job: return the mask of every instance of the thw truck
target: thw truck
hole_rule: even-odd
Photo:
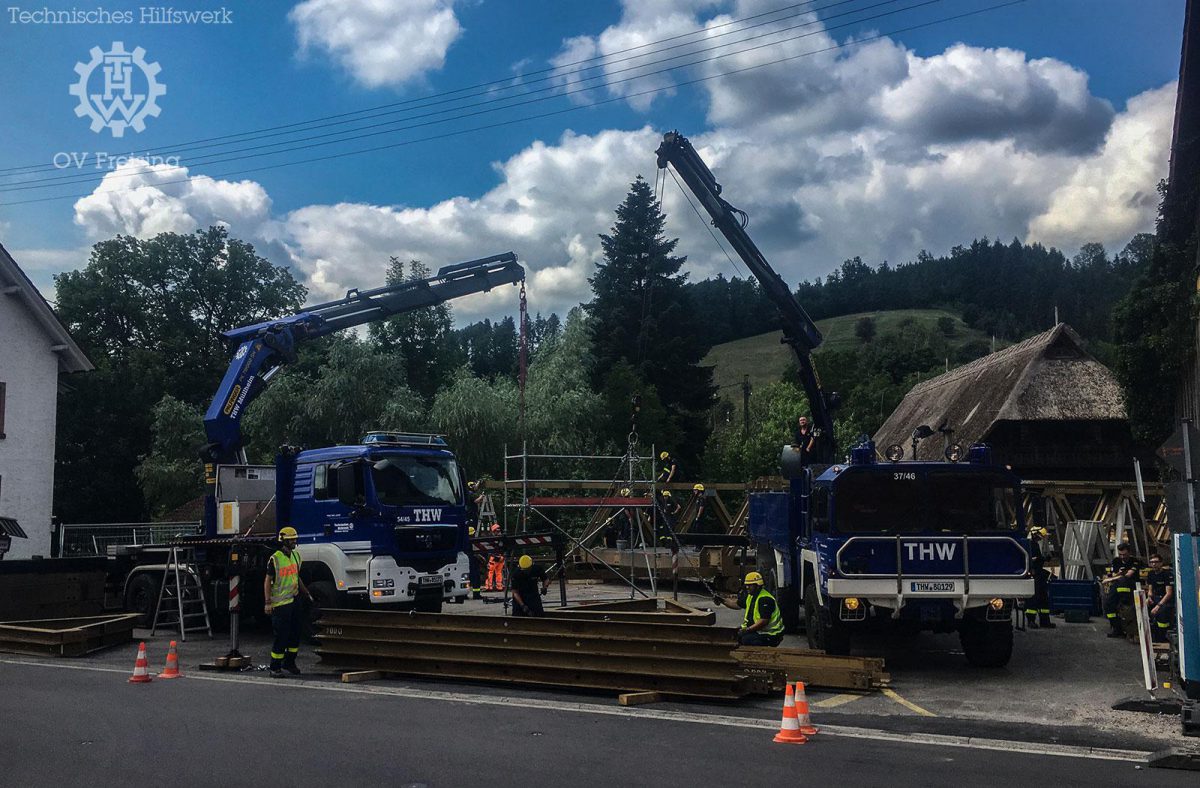
[[[365,291],[351,290],[344,299],[308,308],[299,314],[235,329],[224,334],[237,348],[204,420],[208,441],[203,453],[206,484],[204,534],[177,542],[192,554],[188,571],[197,573],[211,600],[223,603],[236,577],[245,609],[260,610],[262,578],[280,526],[297,528],[303,578],[320,606],[342,605],[355,599],[377,604],[407,603],[423,611],[438,611],[444,601],[463,601],[469,592],[469,555],[465,474],[440,436],[385,431],[368,433],[359,444],[309,449],[282,447],[273,466],[248,465],[240,425],[247,407],[285,364],[296,360],[296,346],[304,341],[503,285],[524,282],[524,270],[512,252],[441,268],[433,277]],[[126,609],[150,615],[166,570],[162,548],[125,550],[118,558]]]
[[[848,653],[853,635],[873,623],[887,622],[917,630],[959,631],[967,658],[976,665],[1005,665],[1012,648],[1011,620],[1015,599],[1034,594],[1016,477],[1005,468],[994,466],[986,446],[972,447],[962,463],[962,447],[948,447],[945,463],[903,462],[902,446],[888,447],[889,462],[878,462],[874,444],[865,439],[839,464],[832,417],[839,397],[823,388],[811,355],[823,341],[822,334],[745,230],[749,217],[722,197],[722,186],[686,137],[670,131],[656,150],[659,168],[673,167],[778,310],[784,342],[793,349],[815,429],[809,447],[785,447],[780,463],[791,487],[787,492],[751,494],[749,532],[768,585],[778,595],[785,623],[806,629],[810,643],[831,653]],[[914,441],[934,434],[927,425],[914,425]]]
[[[973,446],[962,461],[930,462],[879,461],[873,442],[866,441],[851,451],[848,463],[800,468],[791,447],[785,447],[781,460],[791,488],[786,492],[751,493],[748,532],[756,546],[759,567],[778,596],[786,624],[805,629],[810,646],[835,654],[848,654],[854,639],[870,630],[888,627],[904,631],[958,632],[967,662],[985,668],[1007,664],[1013,647],[1012,615],[1016,599],[1032,596],[1034,590],[1017,477],[1008,469],[992,464],[987,446]]]

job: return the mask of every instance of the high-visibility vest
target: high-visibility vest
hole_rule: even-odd
[[[275,574],[271,587],[271,597],[270,602],[273,608],[291,603],[298,594],[301,559],[297,550],[293,549],[290,556],[281,551],[277,551],[272,555],[270,561],[274,564]]]
[[[758,631],[765,635],[776,635],[784,633],[784,625],[778,603],[772,594],[764,588],[752,596],[747,594],[743,627],[749,627],[761,619],[758,612],[759,602],[764,598],[772,600],[775,604],[767,626]]]

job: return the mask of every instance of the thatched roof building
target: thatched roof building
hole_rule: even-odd
[[[940,460],[946,444],[984,442],[992,446],[997,461],[1011,466],[1026,479],[1111,479],[1131,477],[1134,449],[1120,387],[1112,373],[1084,350],[1080,336],[1062,322],[1049,330],[915,386],[874,436],[880,448],[899,442],[910,457],[913,431],[922,424],[943,432],[918,443],[916,460]]]

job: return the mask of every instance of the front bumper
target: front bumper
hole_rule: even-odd
[[[914,577],[906,576],[902,578],[832,578],[827,581],[826,594],[832,603],[829,607],[842,607],[839,600],[852,597],[867,603],[876,616],[889,616],[894,619],[901,617],[902,610],[910,603],[945,601],[953,606],[955,619],[961,618],[965,611],[986,607],[994,599],[1010,600],[1031,597],[1034,593],[1034,580],[1026,578],[962,578]]]
[[[368,597],[373,604],[389,604],[413,602],[418,596],[440,594],[444,600],[467,597],[469,590],[469,562],[465,554],[459,553],[455,563],[447,564],[434,571],[422,572],[412,567],[399,565],[392,556],[371,557],[368,569],[369,584]]]

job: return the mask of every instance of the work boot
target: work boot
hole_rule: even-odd
[[[269,676],[273,679],[281,679],[285,677],[283,671],[277,668],[273,668],[269,670]]]
[[[1038,623],[1041,628],[1056,628],[1056,624],[1051,619],[1049,614],[1043,613],[1038,615]]]
[[[1030,614],[1025,614],[1025,620],[1026,628],[1030,629],[1034,628],[1038,628],[1039,623],[1036,617]]]
[[[283,670],[294,676],[298,676],[302,673],[296,663],[296,656],[294,653],[290,653],[285,659],[283,663]]]

